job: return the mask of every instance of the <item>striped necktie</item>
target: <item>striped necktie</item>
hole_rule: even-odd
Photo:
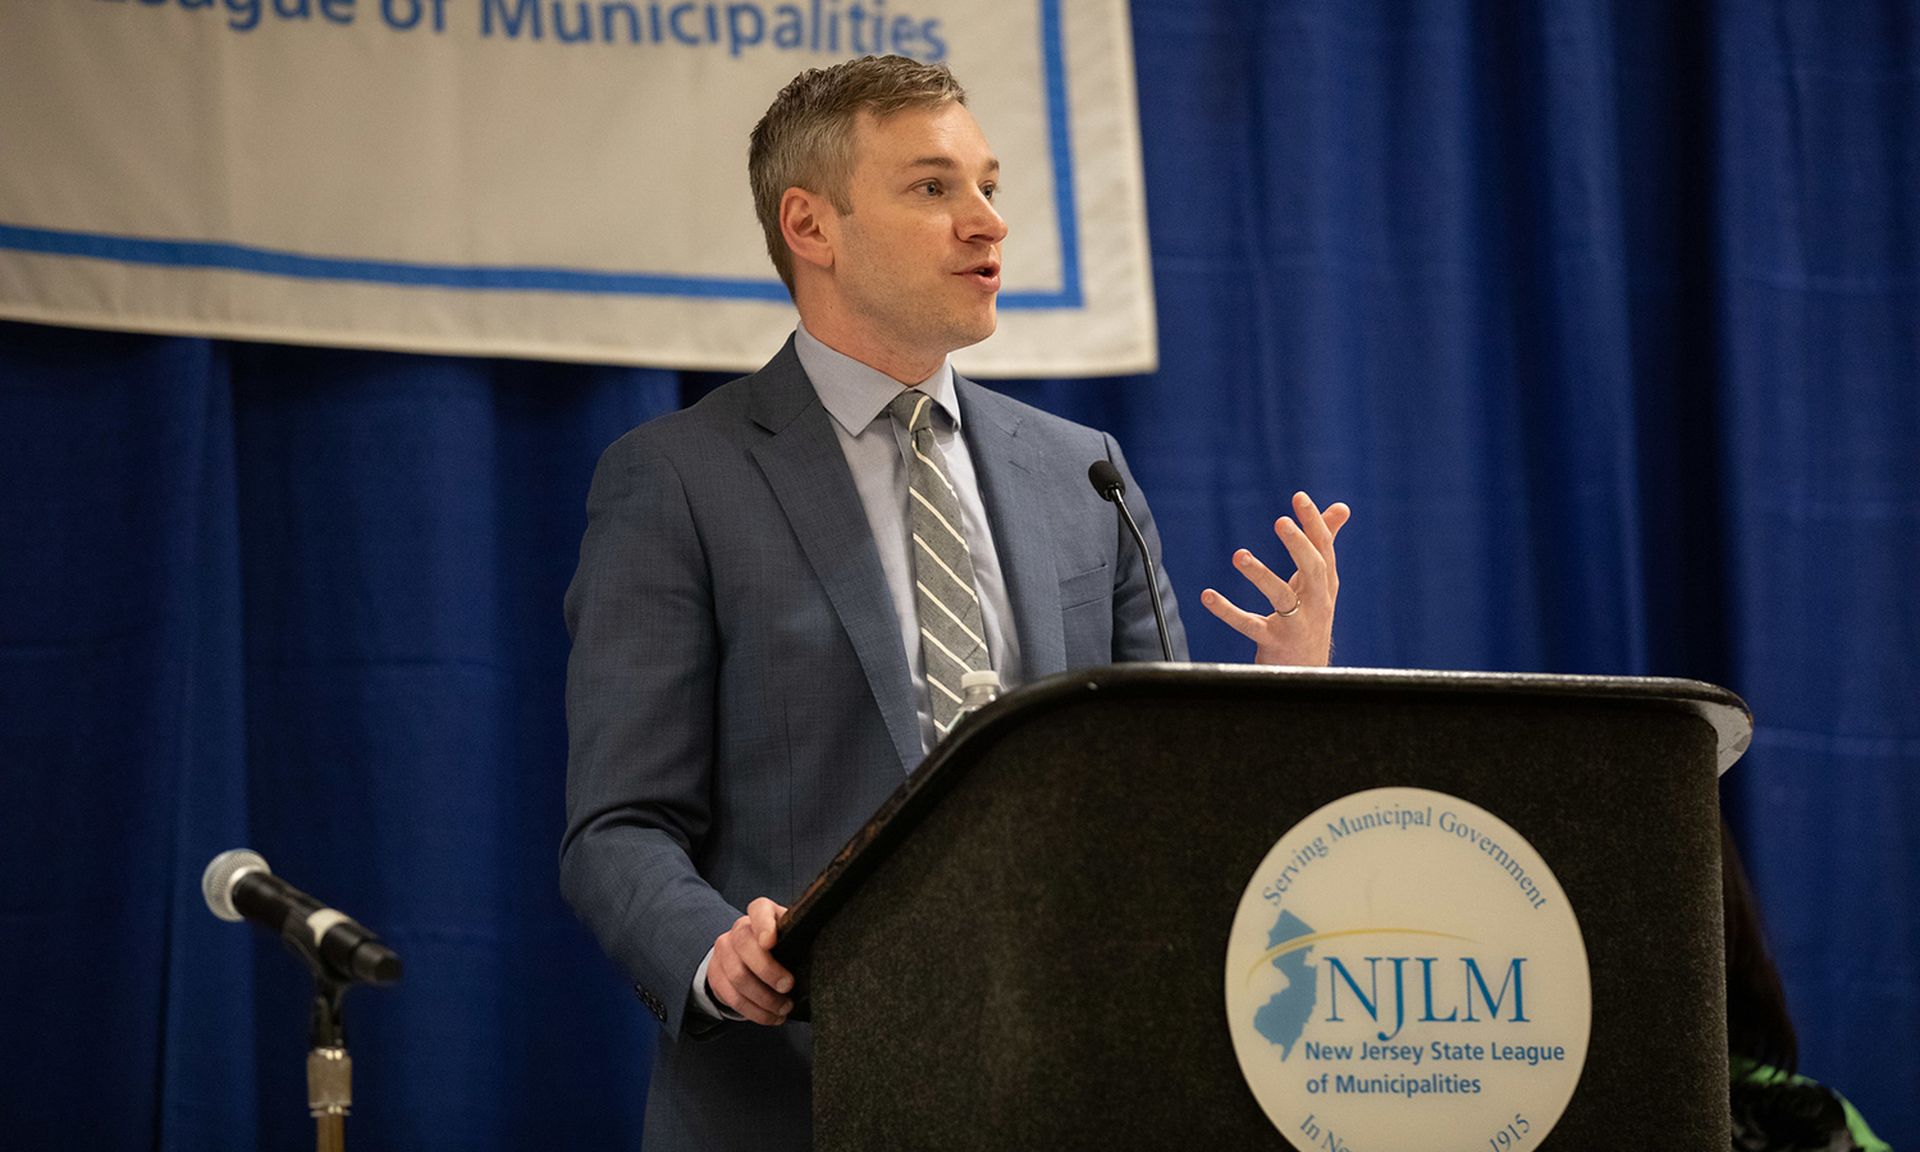
[[[890,403],[890,413],[910,434],[908,514],[916,604],[926,677],[936,729],[943,736],[957,719],[961,702],[961,676],[967,672],[991,668],[970,550],[965,537],[959,502],[932,430],[933,399],[918,390],[905,390]]]

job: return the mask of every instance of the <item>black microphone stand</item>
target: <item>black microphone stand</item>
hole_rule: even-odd
[[[345,1152],[344,1122],[351,1106],[351,1081],[352,1063],[346,1047],[342,1000],[353,980],[337,975],[320,955],[318,948],[303,935],[286,939],[289,949],[306,962],[313,977],[314,990],[310,1014],[310,1049],[307,1059],[308,1105],[316,1126],[316,1152]]]
[[[316,1123],[316,1147],[319,1152],[344,1152],[344,1122],[351,1105],[351,1060],[346,1050],[342,1009],[342,1000],[348,984],[332,978],[321,965],[314,968],[314,994],[310,1023],[311,1047],[307,1059],[309,1110]]]

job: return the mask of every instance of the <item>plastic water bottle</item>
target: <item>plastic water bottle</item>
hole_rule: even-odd
[[[989,669],[964,672],[959,684],[962,698],[956,718],[955,725],[962,719],[997,699],[1000,686],[998,672]]]

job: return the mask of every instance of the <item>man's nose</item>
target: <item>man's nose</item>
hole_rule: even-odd
[[[993,204],[983,192],[975,191],[967,210],[959,219],[958,224],[961,238],[970,242],[1000,243],[1008,233],[1008,226]]]

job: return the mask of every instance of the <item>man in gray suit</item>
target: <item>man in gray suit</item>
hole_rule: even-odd
[[[771,956],[778,916],[955,721],[961,679],[993,672],[1006,687],[1078,667],[1161,655],[1141,557],[1085,477],[1090,462],[1109,459],[1132,484],[1112,439],[989,392],[953,374],[946,355],[993,333],[1004,225],[993,204],[999,166],[947,70],[888,56],[806,72],[784,90],[754,132],[748,168],[769,249],[802,319],[792,339],[765,368],[624,436],[602,456],[588,501],[589,523],[565,609],[573,643],[567,694],[570,752],[561,880],[566,897],[662,1024],[646,1120],[648,1149],[805,1148],[811,1140],[808,1028],[788,1023],[793,979]],[[1269,614],[1246,613],[1209,589],[1202,604],[1252,639],[1265,662],[1325,664],[1337,585],[1332,545],[1347,509],[1320,511],[1301,493],[1276,529],[1299,569],[1287,582],[1243,550],[1234,561],[1271,603]],[[1178,656],[1186,645],[1171,589],[1156,570]],[[1131,503],[1156,554],[1153,517],[1136,490]]]

